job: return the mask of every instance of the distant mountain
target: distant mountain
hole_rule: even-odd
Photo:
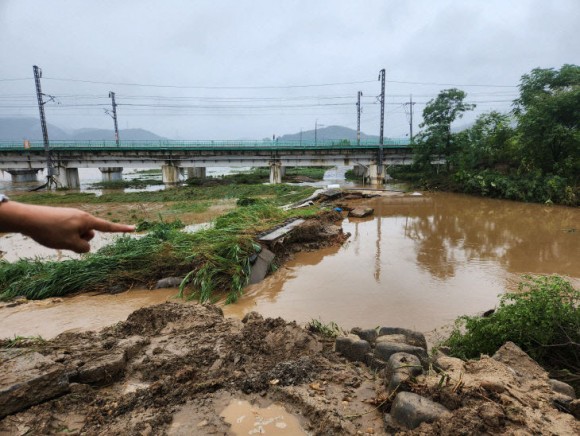
[[[42,140],[42,133],[39,119],[33,118],[0,118],[0,140],[13,141],[20,141],[25,139],[32,140]],[[46,124],[50,140],[114,140],[114,131],[107,129],[84,128],[67,132],[52,124]],[[161,140],[166,138],[157,135],[147,130],[141,129],[127,129],[119,131],[119,135],[122,140]]]
[[[75,130],[69,135],[69,139],[78,140],[114,140],[114,130],[100,129],[84,128],[82,129]],[[123,129],[119,131],[120,140],[158,140],[167,139],[151,132],[143,129]]]
[[[42,140],[43,138],[39,119],[31,118],[0,118],[0,140],[13,141],[20,141],[25,139],[32,140]],[[49,131],[49,135],[60,139],[68,139],[68,134],[63,130],[51,124],[47,124],[47,130]]]
[[[315,134],[318,140],[347,140],[355,143],[357,139],[357,134],[356,130],[341,126],[330,126],[326,127],[317,128],[317,131],[313,130],[304,131],[300,133],[288,134],[279,137],[279,141],[300,141],[301,139],[304,141],[315,141]],[[362,132],[361,133],[361,140],[377,140],[378,142],[379,137],[374,135],[368,135]]]

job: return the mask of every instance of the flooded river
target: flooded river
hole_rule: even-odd
[[[507,289],[515,289],[522,274],[558,274],[570,277],[577,287],[580,282],[580,209],[484,199],[452,194],[438,193],[415,197],[392,197],[361,200],[359,204],[374,207],[375,215],[366,219],[344,219],[343,230],[352,234],[345,245],[314,252],[303,252],[259,284],[250,286],[238,303],[223,308],[227,315],[240,317],[253,309],[267,316],[278,316],[303,323],[315,318],[325,322],[334,321],[344,328],[389,325],[428,331],[451,322],[459,315],[479,313],[495,306],[499,295]],[[78,296],[55,302],[47,301],[0,309],[0,337],[40,334],[47,338],[67,329],[93,329],[125,319],[128,313],[139,307],[171,299],[176,290],[153,291],[135,290],[120,295]]]

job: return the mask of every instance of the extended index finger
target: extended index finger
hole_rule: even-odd
[[[109,221],[94,217],[92,217],[91,225],[90,227],[95,230],[103,232],[131,232],[135,231],[135,225],[130,225],[115,223]]]

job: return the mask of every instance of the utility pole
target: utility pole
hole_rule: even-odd
[[[411,93],[409,103],[405,103],[406,107],[408,105],[410,110],[409,129],[410,129],[409,133],[410,137],[410,143],[413,144],[413,107],[415,104],[412,99],[412,95]]]
[[[45,101],[43,101],[44,94],[42,92],[40,80],[42,76],[42,71],[38,66],[34,65],[33,68],[37,98],[39,109],[41,126],[46,159],[47,177],[47,188],[50,189],[51,185],[54,181],[53,177],[55,173],[51,150],[50,149],[44,107]],[[54,97],[48,95],[50,101],[54,101]]]
[[[317,144],[317,131],[318,125],[318,121],[316,118],[315,125],[315,147]],[[325,126],[321,124],[320,126]]]
[[[382,81],[381,82],[381,87],[380,102],[381,106],[380,125],[380,131],[378,163],[377,174],[382,175],[383,152],[384,136],[384,117],[385,95],[385,69],[380,70],[378,80]]]
[[[116,109],[117,105],[115,101],[115,93],[111,91],[110,90],[109,95],[109,96],[112,100],[112,117],[114,121],[115,135],[115,137],[116,145],[119,146],[119,137],[118,126]]]
[[[361,105],[360,101],[361,97],[364,94],[360,91],[358,91],[357,96],[357,145],[360,145],[360,125],[361,109]]]

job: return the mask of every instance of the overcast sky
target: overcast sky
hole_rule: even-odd
[[[401,137],[408,133],[409,94],[415,101],[415,133],[425,103],[443,89],[457,86],[468,93],[468,100],[478,105],[475,115],[494,109],[506,111],[516,94],[520,77],[535,67],[547,68],[580,63],[580,0],[400,0],[364,1],[182,0],[113,0],[88,1],[61,0],[0,0],[0,116],[38,116],[32,70],[33,64],[43,68],[42,90],[58,99],[45,105],[48,122],[66,129],[86,127],[112,128],[112,120],[103,110],[110,106],[109,91],[116,92],[120,128],[143,128],[174,139],[257,139],[312,129],[316,125],[342,125],[356,129],[356,94],[363,91],[361,129],[368,134],[379,133],[379,69],[386,68],[386,136]]]

